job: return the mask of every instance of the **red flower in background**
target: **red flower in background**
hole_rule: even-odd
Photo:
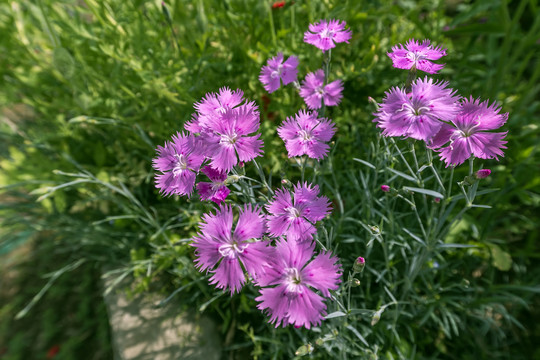
[[[55,357],[59,351],[60,350],[60,346],[58,345],[53,345],[47,352],[47,356],[46,354],[47,359],[51,359]]]
[[[273,3],[272,8],[273,9],[281,8],[285,6],[286,2],[284,1],[277,1]]]

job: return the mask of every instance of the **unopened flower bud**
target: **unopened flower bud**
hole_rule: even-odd
[[[378,111],[380,106],[375,99],[370,96],[368,96],[368,102],[372,104]]]
[[[322,338],[318,338],[317,340],[316,338],[315,345],[320,347],[321,346],[324,344],[324,340]]]
[[[242,168],[245,166],[245,163],[241,161],[241,163],[240,161],[238,165],[241,169]]]
[[[390,192],[390,186],[386,185],[381,185],[381,190],[384,192],[388,192],[386,193]]]
[[[476,179],[482,179],[486,178],[491,175],[491,170],[489,169],[479,169],[475,174]]]
[[[291,180],[286,179],[282,179],[281,182],[281,184],[287,187],[290,187],[292,185],[290,181]]]
[[[385,311],[382,309],[380,309],[374,313],[372,318],[371,323],[372,326],[376,325],[379,321],[381,317],[382,312]]]
[[[365,266],[365,259],[362,257],[358,257],[353,265],[353,271],[358,273],[363,271],[363,270]]]
[[[370,229],[373,235],[378,235],[380,234],[380,230],[378,226],[374,225],[369,227],[371,228]]]
[[[358,279],[354,278],[353,280],[352,278],[351,285],[353,287],[357,287],[361,285],[361,281]]]
[[[305,345],[303,345],[296,350],[295,355],[298,356],[303,356],[309,354],[313,351],[313,346],[309,343]]]
[[[226,178],[226,183],[229,184],[235,183],[239,181],[241,177],[238,175],[229,175],[227,179]]]
[[[166,21],[170,24],[172,24],[172,20],[171,15],[164,1],[162,1],[161,4],[163,14],[165,17]]]
[[[440,203],[441,199],[437,197],[435,198],[434,199],[435,204],[436,203]]]
[[[377,354],[369,350],[368,351],[368,359],[371,360],[378,360],[378,358]]]

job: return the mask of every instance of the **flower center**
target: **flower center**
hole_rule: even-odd
[[[235,259],[239,256],[237,255],[240,254],[247,248],[249,244],[241,245],[240,245],[235,241],[231,242],[233,243],[220,245],[218,249],[218,250],[223,257],[228,258]]]
[[[222,134],[220,140],[220,144],[225,145],[234,145],[236,142],[238,138],[238,134],[234,133],[230,135],[228,134]]]
[[[470,123],[468,126],[459,127],[458,129],[458,133],[460,136],[461,137],[469,137],[472,135],[476,132],[476,128],[480,125],[480,121],[476,120],[478,121],[473,121],[471,125]]]
[[[285,209],[289,214],[289,218],[292,219],[299,218],[301,216],[300,212],[297,208],[293,207],[289,207]]]
[[[302,279],[299,272],[297,268],[287,268],[286,267],[284,276],[287,289],[288,292],[301,292],[301,289]]]
[[[312,135],[310,131],[306,130],[300,130],[298,134],[301,139],[306,142],[311,141],[312,137]]]
[[[277,69],[272,72],[271,75],[270,75],[272,79],[282,76],[283,66],[281,63],[277,68]]]
[[[424,53],[416,51],[412,52],[409,52],[407,55],[408,58],[416,64],[418,61],[426,59],[427,57]]]
[[[223,186],[225,185],[224,181],[220,181],[222,182],[212,182],[212,186],[211,187],[212,191],[216,192],[217,191]]]
[[[176,176],[180,174],[185,170],[187,169],[187,160],[183,154],[175,154],[176,162],[174,169],[173,167],[173,172],[174,176]]]
[[[325,89],[321,86],[320,86],[315,89],[315,93],[320,97],[323,97],[325,93],[324,90]]]
[[[324,29],[320,34],[321,37],[324,38],[333,38],[335,33],[332,30],[328,29]]]
[[[424,106],[421,105],[423,104],[414,103],[412,104],[408,103],[404,103],[399,111],[403,111],[408,110],[411,115],[416,116],[420,116],[425,114],[425,113],[430,111],[430,107]]]

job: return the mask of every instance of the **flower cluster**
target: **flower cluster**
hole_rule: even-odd
[[[220,171],[229,171],[240,161],[247,162],[262,154],[263,141],[259,139],[261,134],[251,135],[259,129],[260,123],[260,116],[257,105],[253,101],[244,103],[243,93],[240,89],[233,92],[229,88],[222,88],[219,93],[209,93],[200,102],[195,104],[196,111],[191,122],[184,127],[193,134],[200,134],[200,138],[211,166]]]
[[[266,205],[267,215],[257,206],[245,205],[241,210],[233,231],[233,211],[230,206],[222,205],[216,213],[204,215],[199,234],[193,240],[192,246],[195,246],[196,266],[202,271],[209,271],[212,275],[210,282],[220,289],[227,289],[232,293],[239,292],[249,277],[255,285],[260,286],[259,308],[267,310],[276,326],[291,324],[308,328],[319,323],[326,309],[322,297],[314,291],[320,290],[324,296],[329,296],[328,289],[336,289],[340,281],[341,269],[336,257],[327,252],[319,254],[310,262],[314,254],[315,243],[311,240],[316,230],[314,225],[330,213],[330,204],[327,198],[319,195],[319,187],[306,184],[296,184],[292,196],[286,188],[278,189],[274,198]],[[271,246],[269,239],[275,239],[276,246]],[[303,311],[295,311],[297,305]]]
[[[297,67],[299,63],[297,56],[291,56],[285,61],[282,53],[278,53],[275,57],[268,60],[267,65],[262,67],[259,79],[267,92],[271,93],[275,91],[283,84],[294,83],[309,110],[321,110],[323,114],[325,107],[338,105],[342,99],[343,83],[340,79],[328,83],[328,74],[322,68],[307,74],[301,85],[297,82]],[[330,119],[321,118],[314,112],[300,111],[295,118],[289,117],[278,129],[278,134],[285,143],[289,157],[306,155],[310,158],[320,160],[326,156],[329,148],[328,144],[335,132],[335,126]],[[346,22],[336,20],[321,20],[311,25],[304,35],[304,42],[315,46],[324,52],[335,47],[335,43],[348,42],[352,36],[351,29],[345,29]],[[325,62],[329,61],[328,57]]]
[[[230,191],[226,186],[227,175],[237,163],[250,161],[262,154],[263,141],[259,139],[261,134],[253,134],[258,131],[260,124],[260,116],[257,105],[253,102],[245,101],[241,90],[232,91],[227,88],[221,88],[218,93],[209,93],[199,102],[195,104],[196,113],[193,114],[191,121],[185,124],[185,128],[189,133],[179,133],[163,146],[157,148],[158,155],[153,161],[153,168],[161,173],[156,175],[156,187],[165,195],[191,195],[195,186],[196,177],[200,170],[209,178],[211,182],[199,182],[196,186],[202,200],[211,200],[218,204],[226,198]],[[205,163],[209,164],[203,167]]]
[[[425,141],[428,147],[437,151],[447,166],[456,166],[461,164],[472,156],[484,159],[497,159],[504,154],[506,132],[491,132],[503,126],[508,118],[508,114],[500,114],[500,106],[478,99],[464,99],[457,95],[456,91],[449,88],[447,82],[438,82],[426,77],[412,82],[405,89],[395,87],[386,92],[383,101],[374,115],[377,126],[383,130],[383,135],[409,138]],[[428,60],[437,60],[446,54],[446,49],[432,47],[429,40],[425,40],[420,44],[414,39],[403,45],[395,46],[388,55],[392,59],[394,67],[402,69],[410,69],[413,73],[418,69],[434,75],[444,65],[433,64]]]
[[[191,245],[195,248],[195,266],[202,272],[210,273],[210,283],[232,294],[239,292],[248,281],[259,288],[258,308],[269,315],[271,324],[311,328],[320,324],[326,313],[325,299],[330,298],[330,290],[337,290],[341,280],[342,270],[337,258],[328,251],[315,252],[317,224],[331,213],[330,199],[320,194],[319,186],[302,181],[291,188],[285,186],[274,191],[268,185],[272,198],[265,204],[260,204],[254,196],[249,204],[231,206],[231,199],[224,203],[231,192],[227,185],[240,180],[234,168],[241,163],[246,163],[261,155],[263,142],[257,132],[260,125],[260,115],[256,103],[244,99],[243,91],[222,88],[216,93],[208,93],[198,102],[194,104],[195,112],[184,127],[187,133],[179,133],[163,146],[158,146],[153,165],[156,172],[156,186],[163,195],[191,195],[195,187],[201,200],[212,201],[220,206],[214,211],[203,215],[198,234],[193,237]],[[289,157],[305,156],[318,160],[324,159],[330,150],[329,143],[336,131],[335,123],[312,110],[339,104],[343,87],[342,80],[328,81],[328,74],[321,69],[307,75],[300,87],[297,80],[299,62],[296,56],[286,57],[280,52],[262,67],[259,78],[267,92],[275,92],[282,85],[294,83],[310,110],[301,110],[295,115],[287,118],[276,130],[285,143]],[[305,41],[324,51],[334,47],[335,43],[348,42],[351,37],[351,30],[345,30],[345,22],[323,20],[310,26],[310,32],[305,33]],[[206,178],[196,181],[200,172]]]

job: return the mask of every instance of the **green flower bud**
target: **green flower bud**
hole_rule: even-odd
[[[295,355],[298,356],[304,356],[308,354],[311,354],[313,350],[313,346],[309,343],[305,345],[303,345],[296,350]]]
[[[373,235],[378,235],[380,234],[380,230],[378,226],[374,225],[369,227],[371,228],[370,229]]]
[[[380,309],[374,313],[372,317],[371,324],[372,326],[376,325],[379,321],[381,317],[382,313],[384,310],[385,309]]]
[[[237,182],[242,178],[238,175],[229,175],[225,182],[227,183],[225,184],[232,184]]]

